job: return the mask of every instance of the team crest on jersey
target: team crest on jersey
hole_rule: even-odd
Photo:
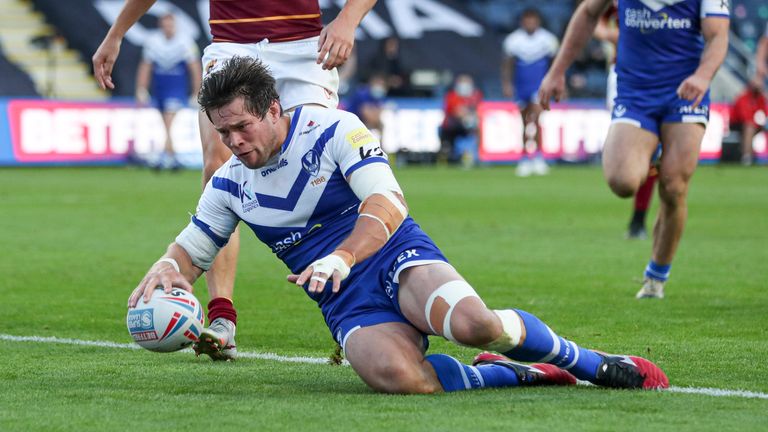
[[[303,169],[309,174],[314,177],[318,175],[320,170],[321,162],[320,156],[316,150],[311,149],[306,153],[305,153],[301,160]]]

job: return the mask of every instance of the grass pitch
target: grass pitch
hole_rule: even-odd
[[[648,356],[665,370],[674,386],[768,392],[768,271],[768,172],[765,168],[701,167],[693,179],[689,199],[689,221],[663,301],[638,301],[634,298],[652,243],[622,239],[632,204],[611,196],[597,167],[556,168],[548,177],[517,179],[509,166],[472,170],[410,168],[397,171],[414,217],[492,308],[518,307],[536,314],[562,335],[590,348]],[[0,431],[141,430],[483,430],[505,428],[516,430],[760,430],[766,425],[768,400],[661,392],[621,391],[584,387],[487,390],[431,396],[392,396],[372,393],[348,367],[289,363],[245,358],[231,364],[216,364],[188,353],[157,354],[139,350],[3,341],[0,362]],[[193,213],[200,189],[198,172],[159,175],[132,168],[0,169],[0,334],[50,336],[126,343],[125,303],[129,293]],[[297,288],[283,281],[287,271],[245,228],[236,289],[239,350],[326,358],[335,346],[315,305]],[[446,352],[468,362],[476,352],[432,338],[431,352]],[[196,284],[196,296],[208,302],[203,280]]]

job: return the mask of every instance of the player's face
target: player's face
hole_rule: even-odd
[[[279,150],[285,137],[281,121],[286,123],[287,119],[281,116],[278,102],[274,101],[265,117],[261,119],[247,111],[242,97],[239,97],[232,102],[219,109],[211,110],[210,117],[215,128],[220,135],[223,142],[246,167],[254,169],[264,166]]]

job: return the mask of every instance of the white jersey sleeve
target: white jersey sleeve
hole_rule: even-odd
[[[350,113],[339,111],[341,116],[329,149],[332,158],[338,165],[343,175],[347,178],[356,170],[371,163],[381,163],[388,164],[388,157],[382,149],[379,141],[363,123],[358,117]]]
[[[700,16],[701,18],[714,17],[729,17],[729,1],[725,0],[701,0],[701,7]]]
[[[207,185],[199,201],[196,214],[192,216],[190,223],[176,238],[176,243],[183,247],[190,256],[194,265],[204,270],[209,268],[219,250],[226,245],[239,220],[238,216],[230,209],[228,200],[230,192],[212,186],[213,178]],[[238,187],[239,185],[233,182],[231,186]]]

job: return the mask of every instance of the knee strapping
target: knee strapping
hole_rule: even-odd
[[[513,310],[493,310],[500,320],[502,325],[502,332],[501,336],[492,342],[482,347],[484,349],[503,353],[511,350],[521,345],[525,339],[525,328],[521,317]]]
[[[479,297],[473,288],[466,281],[460,280],[455,280],[444,284],[434,291],[427,300],[425,307],[425,317],[428,324],[433,333],[440,335],[453,342],[459,343],[452,335],[450,322],[452,314],[457,304],[462,300],[468,297],[474,297],[479,299]]]

